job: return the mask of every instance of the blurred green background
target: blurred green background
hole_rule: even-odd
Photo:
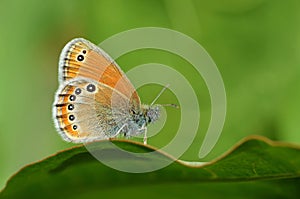
[[[74,145],[62,140],[55,131],[51,116],[51,108],[55,92],[58,86],[57,79],[57,65],[60,52],[64,45],[74,37],[85,37],[96,44],[117,33],[134,28],[150,26],[171,28],[186,34],[199,42],[208,52],[216,63],[222,75],[226,88],[228,104],[227,118],[221,138],[212,152],[205,160],[209,160],[221,154],[239,140],[247,135],[258,134],[277,140],[300,143],[299,125],[300,77],[300,2],[296,0],[235,0],[223,1],[219,0],[205,1],[189,0],[185,1],[165,0],[127,0],[73,1],[1,0],[0,5],[0,19],[1,23],[0,40],[0,55],[1,59],[0,86],[1,95],[0,102],[0,189],[9,177],[24,165],[41,159],[60,150]],[[188,160],[197,160],[198,150],[207,127],[210,115],[210,107],[209,94],[201,77],[195,77],[194,72],[182,59],[170,53],[153,50],[146,50],[131,53],[116,60],[125,71],[139,64],[155,62],[169,65],[184,74],[190,81],[197,93],[201,110],[201,126],[194,144],[182,158]],[[153,100],[153,91],[158,92],[160,88],[147,86],[138,90],[144,103]],[[167,124],[170,131],[177,126],[176,111],[169,109],[173,116]],[[169,92],[159,99],[159,103],[168,103],[177,99]],[[154,138],[149,143],[159,147],[163,142],[161,138]],[[170,137],[162,135],[167,143]]]

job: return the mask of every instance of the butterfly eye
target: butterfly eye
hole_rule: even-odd
[[[74,115],[70,115],[69,118],[70,122],[71,121],[75,120],[75,116]]]
[[[92,92],[93,92],[97,89],[96,88],[94,84],[88,84],[87,87],[87,91]]]
[[[77,58],[78,61],[83,61],[84,60],[84,56],[82,55],[78,55]]]
[[[79,95],[81,93],[81,89],[79,88],[78,87],[75,91],[75,94]]]

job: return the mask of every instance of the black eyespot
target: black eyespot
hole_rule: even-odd
[[[71,121],[75,120],[75,116],[73,115],[69,115],[69,120]]]
[[[73,130],[77,130],[78,126],[76,125],[74,125],[72,126]]]
[[[86,54],[86,50],[83,50],[82,53],[85,54]]]
[[[92,92],[93,92],[97,89],[96,88],[94,84],[91,84],[87,85],[87,91]]]
[[[74,105],[73,104],[69,104],[68,106],[68,110],[73,110],[74,109]]]
[[[76,100],[76,96],[74,95],[70,95],[69,100],[71,101],[75,101]]]
[[[78,61],[83,61],[84,60],[84,56],[82,55],[78,55],[77,58]]]
[[[75,91],[75,94],[79,95],[81,93],[81,89],[79,88],[78,87]]]

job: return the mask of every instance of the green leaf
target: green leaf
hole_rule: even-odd
[[[296,198],[299,193],[297,188],[300,184],[300,148],[278,142],[274,142],[262,137],[252,137],[244,140],[218,159],[208,163],[187,162],[173,159],[170,155],[160,152],[153,156],[144,156],[148,152],[158,151],[154,148],[131,141],[123,141],[117,140],[97,142],[95,149],[105,155],[110,154],[109,151],[114,150],[112,143],[125,150],[135,152],[132,156],[119,156],[107,157],[110,162],[115,163],[125,164],[134,159],[134,164],[143,167],[148,167],[157,162],[174,160],[169,166],[156,171],[138,174],[121,172],[104,165],[92,156],[82,144],[58,153],[43,160],[29,165],[23,168],[12,177],[0,194],[0,198],[71,198],[104,198],[108,197],[137,198],[179,198],[193,196],[216,198],[226,196],[233,198],[257,198],[261,196],[268,198],[281,197]]]

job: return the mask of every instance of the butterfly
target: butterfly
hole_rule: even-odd
[[[59,62],[58,77],[60,85],[56,93],[53,108],[53,119],[57,130],[61,136],[65,141],[77,143],[83,143],[113,138],[119,136],[129,137],[144,134],[144,143],[147,144],[147,125],[158,120],[160,116],[160,105],[142,105],[138,93],[125,74],[113,59],[99,47],[85,39],[81,38],[75,38],[65,45],[60,55]]]

